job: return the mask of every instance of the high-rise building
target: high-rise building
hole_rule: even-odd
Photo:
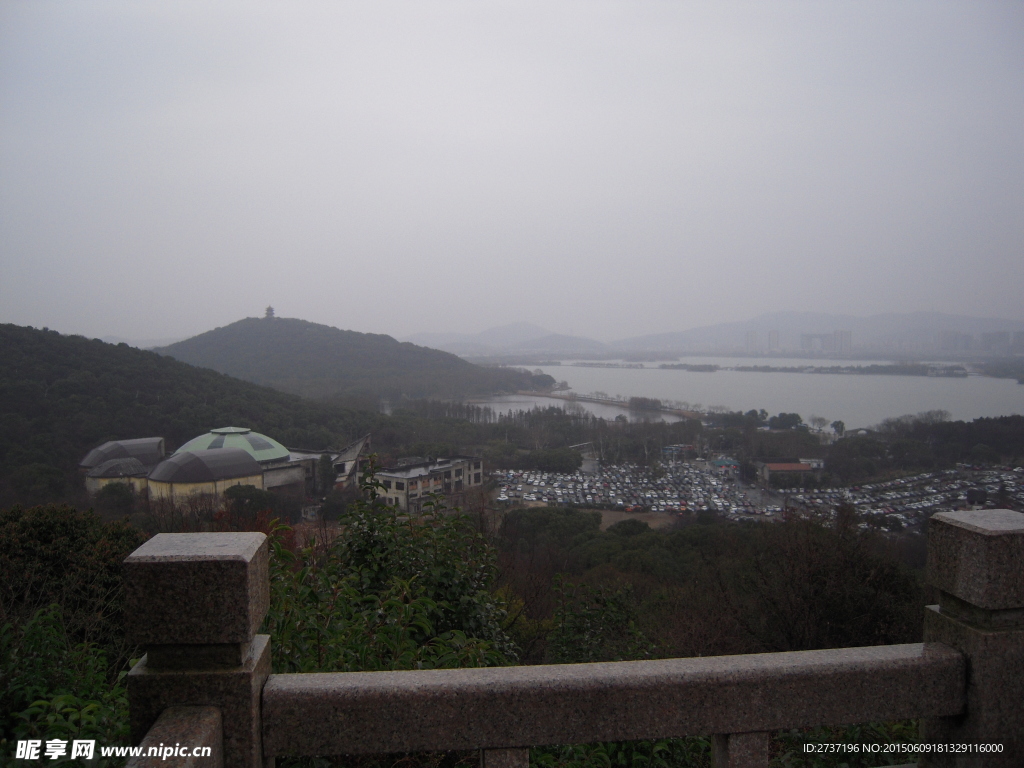
[[[801,350],[809,352],[831,353],[835,351],[836,334],[801,334]]]
[[[745,346],[748,353],[755,353],[759,351],[758,334],[756,330],[751,330],[746,333],[746,342]]]
[[[843,355],[849,355],[852,351],[852,331],[846,330],[838,330],[834,332],[834,340],[833,349],[836,354]]]
[[[852,332],[847,330],[837,330],[831,333],[813,334],[801,334],[801,350],[808,352],[817,352],[828,354],[849,355],[852,351]]]
[[[771,352],[779,351],[780,348],[779,343],[779,330],[770,330],[768,333],[768,351]]]

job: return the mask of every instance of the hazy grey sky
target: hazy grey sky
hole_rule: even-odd
[[[0,4],[0,321],[132,338],[186,336],[276,307],[279,314],[370,332],[468,331],[520,320],[605,339],[739,319],[782,308],[855,313],[926,310],[1024,319],[1024,4],[1017,2],[551,2],[61,2],[5,0]]]

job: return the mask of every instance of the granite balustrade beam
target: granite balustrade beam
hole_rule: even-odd
[[[940,642],[779,653],[628,662],[420,671],[271,675],[263,690],[263,746],[265,756],[362,754],[444,750],[509,749],[544,745],[772,731],[790,728],[958,715],[965,707],[966,663],[964,655]]]

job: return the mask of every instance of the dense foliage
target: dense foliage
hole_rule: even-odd
[[[951,467],[957,463],[976,464],[1006,463],[1019,465],[1024,459],[1024,415],[976,419],[970,422],[943,420],[925,413],[915,417],[905,417],[886,420],[873,435],[848,437],[838,441],[830,448],[826,458],[826,469],[836,482],[847,483],[868,482],[874,478],[903,472],[930,471]]]
[[[13,753],[14,742],[19,739],[93,739],[104,745],[126,744],[129,735],[127,700],[122,671],[112,685],[107,657],[102,649],[92,643],[74,643],[68,636],[65,619],[59,605],[55,604],[36,612],[20,625],[8,622],[0,626],[0,765]],[[97,759],[89,765],[104,766],[112,762],[97,755]]]
[[[640,521],[627,521],[600,532],[598,514],[551,508],[516,510],[506,515],[500,535],[502,578],[524,602],[524,619],[594,632],[594,615],[617,626],[618,641],[631,643],[632,627],[655,644],[654,656],[670,657],[795,650],[918,641],[921,629],[922,594],[917,575],[899,563],[882,537],[860,529],[847,509],[831,524],[797,518],[777,525],[690,524],[674,529],[652,530]],[[556,632],[527,652],[527,659],[562,658],[563,651],[550,648]],[[561,577],[590,589],[566,592]],[[609,658],[629,656],[608,644]],[[565,604],[572,605],[573,620],[565,620]]]
[[[450,353],[400,342],[387,335],[360,333],[295,319],[269,317],[244,319],[157,350],[179,360],[250,381],[308,397],[322,398],[355,393],[395,399],[406,397],[431,397],[454,398],[552,386],[555,382],[551,377],[505,368],[485,368],[471,364]]]
[[[710,413],[704,439],[709,449],[730,453],[739,460],[747,478],[752,480],[755,461],[794,461],[800,458],[824,458],[825,474],[805,481],[824,486],[864,483],[894,475],[951,468],[958,463],[977,464],[1021,464],[1024,460],[1024,415],[976,419],[970,422],[950,421],[946,412],[928,412],[886,419],[867,435],[843,436],[845,425],[840,421],[833,422],[832,429],[841,438],[827,445],[801,425],[799,415],[782,413],[769,417],[765,411]]]
[[[114,665],[126,662],[130,649],[124,646],[124,619],[122,608],[122,561],[145,539],[137,530],[121,522],[103,523],[92,512],[80,512],[70,507],[52,505],[26,509],[17,506],[0,512],[0,623],[21,624],[38,611],[54,604],[59,607],[65,632],[70,643],[97,643],[108,655]]]
[[[294,555],[285,548],[280,537],[274,536],[271,579],[272,599],[266,627],[271,637],[275,671],[345,671],[482,666],[514,663],[517,651],[504,629],[505,608],[492,590],[496,574],[494,552],[463,516],[432,511],[416,519],[401,517],[395,508],[378,503],[372,483],[368,500],[350,504],[341,518],[337,536],[331,542],[316,543]]]
[[[625,520],[600,532],[598,513],[543,508],[514,511],[506,516],[500,535],[503,576],[524,602],[517,624],[549,627],[544,643],[536,644],[529,660],[579,662],[822,648],[920,640],[922,599],[916,576],[898,564],[879,538],[856,527],[847,509],[834,526],[801,519],[775,525],[693,524],[674,530],[654,531],[638,520]],[[711,749],[706,738],[535,747],[531,752],[531,767],[711,766]],[[802,745],[821,742],[879,743],[916,741],[916,723],[891,723],[777,733],[772,742],[773,766],[865,766],[885,764],[885,754],[807,756]]]
[[[124,640],[122,560],[142,543],[143,536],[123,523],[104,524],[95,516],[63,505],[25,509],[17,507],[0,512],[0,741],[21,738],[94,738],[108,744],[124,743],[127,738],[127,704],[120,678],[133,651]],[[0,759],[11,752],[0,743]]]
[[[640,630],[631,588],[616,589],[602,585],[594,586],[567,583],[559,576],[554,585],[557,606],[554,626],[547,640],[548,661],[552,663],[581,663],[607,661],[640,660],[650,656],[655,647]]]

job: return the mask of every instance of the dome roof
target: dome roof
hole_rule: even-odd
[[[137,458],[117,458],[105,461],[88,471],[87,476],[93,478],[107,478],[141,476],[145,476],[148,470]]]
[[[273,439],[245,428],[237,427],[222,427],[211,431],[187,442],[175,452],[175,456],[184,453],[197,453],[223,449],[236,449],[245,451],[257,461],[263,463],[287,460],[290,455],[288,449]]]
[[[170,483],[199,483],[241,477],[262,475],[262,466],[247,452],[241,449],[227,448],[222,450],[193,452],[178,452],[156,466],[149,474],[150,481]]]
[[[145,467],[152,467],[159,463],[165,456],[164,439],[160,437],[152,437],[126,440],[110,441],[90,451],[82,461],[79,466],[85,469],[92,469],[112,459],[133,458],[139,460]]]

